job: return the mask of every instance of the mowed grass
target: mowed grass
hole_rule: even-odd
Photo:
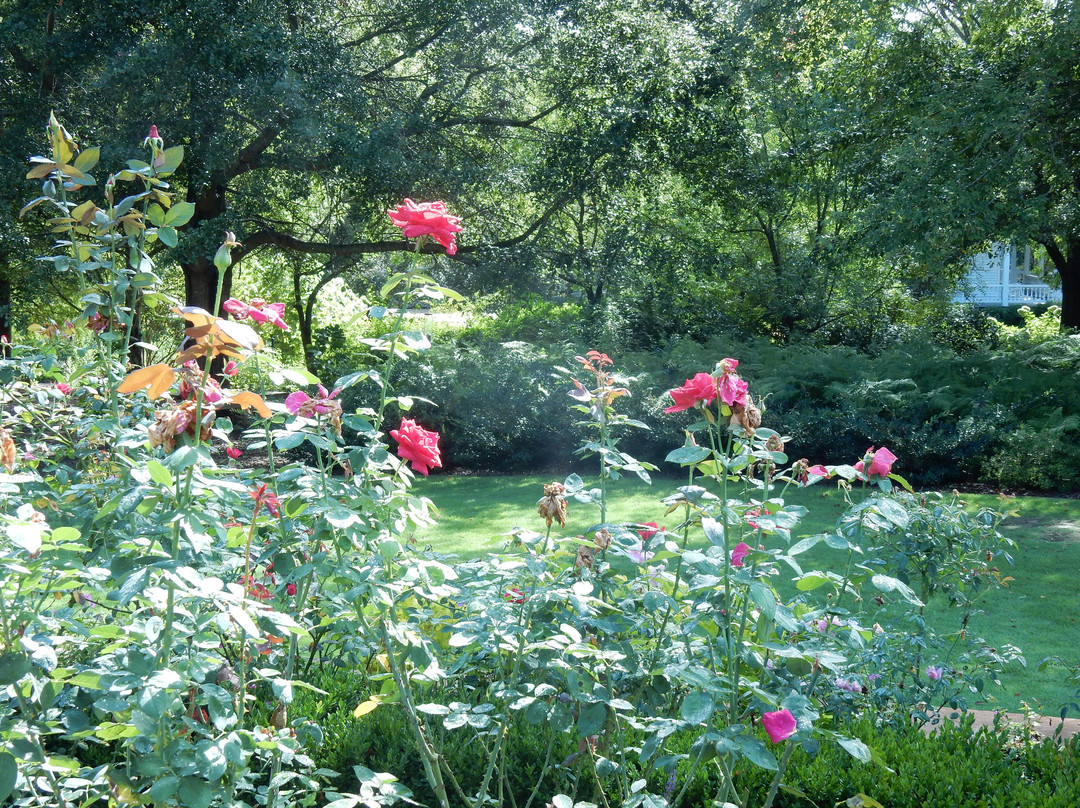
[[[995,687],[973,707],[1018,710],[1025,706],[1055,716],[1065,704],[1080,701],[1080,695],[1067,683],[1065,669],[1054,665],[1040,672],[1037,665],[1046,657],[1060,657],[1073,666],[1080,665],[1080,500],[1043,497],[1020,497],[1003,500],[993,495],[963,495],[963,500],[973,507],[984,506],[1018,513],[1005,521],[1001,531],[1016,542],[1013,566],[1002,570],[1013,579],[1006,588],[991,591],[978,603],[983,613],[972,618],[968,628],[995,647],[1011,645],[1021,648],[1028,666],[1013,662],[1003,674],[1001,690]],[[444,554],[473,558],[501,551],[510,532],[519,527],[543,532],[545,523],[535,510],[545,483],[558,479],[550,476],[432,477],[419,483],[416,492],[432,499],[439,509],[438,524],[417,532],[416,541]],[[608,522],[653,522],[672,528],[678,524],[679,514],[665,515],[661,500],[682,483],[668,478],[655,479],[652,486],[632,477],[616,482],[608,498]],[[807,507],[810,514],[800,523],[796,537],[830,530],[846,505],[836,488],[825,483],[805,489],[787,489],[785,501]],[[553,535],[581,535],[600,520],[597,508],[570,500],[566,530]],[[926,620],[940,632],[956,630],[959,619],[944,600],[932,600],[926,607]],[[843,570],[844,555],[821,547],[800,557],[804,568]]]

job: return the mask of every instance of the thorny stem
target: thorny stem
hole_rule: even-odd
[[[445,782],[443,778],[440,757],[432,748],[423,732],[412,700],[411,691],[406,675],[395,658],[393,647],[385,621],[379,620],[379,629],[383,645],[386,650],[390,670],[400,695],[410,729],[415,739],[428,782],[432,787],[441,808],[450,808]]]

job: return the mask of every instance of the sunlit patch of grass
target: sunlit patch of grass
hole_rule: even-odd
[[[1022,649],[1028,666],[1012,663],[1003,676],[1003,690],[994,694],[997,700],[979,706],[1016,710],[1025,703],[1048,714],[1056,714],[1064,703],[1077,700],[1078,695],[1065,686],[1065,673],[1059,666],[1037,671],[1039,661],[1052,655],[1080,664],[1080,500],[1040,497],[1001,498],[991,495],[964,495],[962,499],[974,508],[983,506],[1016,513],[1002,525],[1002,532],[1016,542],[1013,567],[1001,570],[1013,579],[1007,587],[989,592],[978,604],[985,613],[973,617],[968,627],[994,647],[1012,644]],[[440,509],[439,525],[418,532],[417,540],[442,553],[468,558],[499,551],[513,528],[545,531],[543,519],[536,512],[536,502],[543,494],[543,486],[555,477],[527,476],[434,477],[421,483],[417,492],[431,498]],[[673,529],[679,522],[679,513],[665,515],[661,500],[683,482],[661,477],[649,485],[633,477],[616,482],[610,491],[608,522],[654,522]],[[820,485],[784,493],[787,502],[806,506],[811,513],[799,524],[799,536],[829,531],[846,506],[842,495],[834,486]],[[570,501],[566,530],[557,530],[556,536],[580,535],[600,520],[596,507]],[[926,619],[939,631],[955,630],[958,617],[937,600],[927,604]],[[841,554],[817,548],[802,558],[807,567],[838,568],[844,563]]]

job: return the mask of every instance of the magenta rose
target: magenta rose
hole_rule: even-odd
[[[229,298],[222,304],[222,308],[238,320],[251,319],[258,324],[270,323],[286,331],[290,329],[284,320],[285,303],[268,303],[261,299],[253,299],[249,304],[235,298]]]
[[[429,468],[442,466],[440,451],[438,445],[439,436],[436,432],[425,430],[414,421],[410,419],[403,419],[398,430],[390,430],[390,435],[399,443],[398,454],[401,459],[411,462],[414,470],[428,477]]]
[[[745,558],[751,550],[750,546],[743,542],[739,542],[732,551],[731,558],[731,565],[734,567],[742,567]]]
[[[393,224],[401,229],[406,238],[429,236],[445,248],[448,255],[454,255],[457,250],[455,234],[461,231],[460,218],[448,214],[445,204],[441,201],[417,203],[407,197],[402,204],[397,205],[395,209],[387,211]]]
[[[854,469],[864,473],[869,477],[886,477],[890,474],[892,464],[898,459],[888,448],[882,447],[875,451],[873,447],[869,447],[863,460],[855,464]],[[869,466],[865,464],[869,459]]]
[[[793,735],[797,728],[797,722],[789,710],[785,708],[779,711],[764,713],[762,717],[762,722],[766,732],[773,743],[779,743]]]
[[[707,373],[702,372],[695,375],[692,379],[688,379],[683,386],[670,391],[674,405],[665,409],[665,413],[672,413],[694,408],[699,402],[707,404],[712,402],[717,396],[717,384],[715,379]]]

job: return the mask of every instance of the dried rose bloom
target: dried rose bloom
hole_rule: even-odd
[[[161,446],[167,454],[175,449],[175,439],[178,434],[186,433],[194,437],[194,426],[197,404],[193,401],[186,401],[169,410],[158,410],[155,414],[155,422],[148,430],[149,440],[152,447]],[[216,418],[216,413],[213,409],[202,412],[200,441],[209,441],[213,424]]]
[[[0,462],[7,470],[11,474],[14,470],[16,455],[17,454],[16,447],[9,431],[5,428],[0,428]]]
[[[610,546],[612,539],[611,533],[606,529],[602,529],[595,532],[593,542],[595,547],[599,550],[605,550]]]
[[[595,553],[593,549],[585,545],[579,545],[576,556],[575,563],[575,568],[592,568],[593,561]]]
[[[745,405],[736,404],[732,406],[732,415],[730,419],[730,426],[742,428],[747,433],[753,433],[761,424],[762,418],[760,409],[754,403],[752,398],[747,394]]]
[[[550,527],[556,520],[561,527],[565,528],[566,520],[566,501],[563,495],[565,491],[565,486],[557,482],[553,482],[544,486],[544,492],[545,496],[538,501],[538,513],[545,518],[546,526]]]

